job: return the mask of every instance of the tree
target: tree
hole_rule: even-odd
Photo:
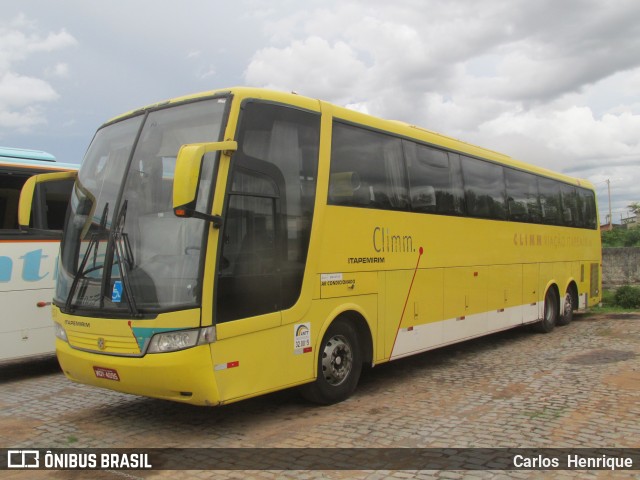
[[[640,214],[640,202],[634,202],[630,204],[626,207],[630,210],[636,215]]]
[[[602,247],[627,247],[640,246],[640,228],[630,229],[630,230],[619,228],[621,229],[615,229],[611,231],[605,231],[601,232],[602,242]]]

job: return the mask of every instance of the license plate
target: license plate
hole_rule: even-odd
[[[117,371],[113,369],[101,367],[94,366],[93,368],[96,377],[98,378],[111,380],[116,381],[120,381],[120,379]]]

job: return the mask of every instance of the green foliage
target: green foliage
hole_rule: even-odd
[[[605,289],[602,291],[601,306],[595,306],[589,309],[590,313],[595,314],[622,313],[626,313],[639,310],[640,306],[636,307],[626,307],[619,304],[616,296],[617,290],[623,289],[619,296],[621,297],[621,301],[626,304],[623,298],[626,297],[625,291],[631,288],[631,290],[640,290],[640,287],[620,287],[617,289]],[[633,298],[634,292],[629,295]]]
[[[602,292],[601,301],[603,307],[613,307],[616,305],[615,300],[615,291],[613,290],[604,289]]]
[[[627,247],[640,246],[640,228],[634,228],[632,229],[616,229],[609,231],[602,231],[602,247]]]
[[[622,286],[616,290],[614,299],[617,306],[628,309],[633,309],[640,308],[640,288],[631,286]]]

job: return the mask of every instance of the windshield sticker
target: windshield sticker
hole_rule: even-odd
[[[296,354],[307,353],[312,351],[311,344],[311,335],[310,322],[306,322],[308,323],[296,324],[294,326],[294,353]]]
[[[114,303],[120,303],[122,299],[122,282],[120,281],[115,281],[114,284],[112,292],[111,301]]]

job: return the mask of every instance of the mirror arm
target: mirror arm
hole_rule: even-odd
[[[199,212],[195,212],[194,211],[192,217],[202,219],[206,221],[211,222],[213,227],[217,229],[219,229],[222,225],[223,220],[221,216],[219,215],[212,215],[206,214]]]
[[[174,208],[174,214],[179,217],[186,218],[196,218],[211,222],[214,228],[218,229],[222,226],[223,220],[222,216],[218,215],[211,215],[200,212],[193,210],[188,210],[182,207],[178,208]]]

